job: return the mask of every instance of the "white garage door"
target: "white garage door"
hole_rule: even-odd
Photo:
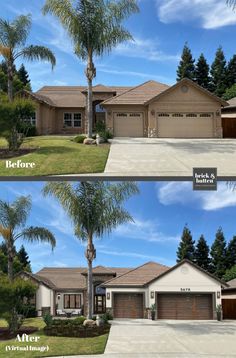
[[[214,136],[213,123],[213,113],[157,113],[157,128],[158,136],[164,138],[211,138]]]
[[[117,137],[143,137],[143,114],[134,112],[132,113],[123,112],[119,113],[114,113],[114,135]]]

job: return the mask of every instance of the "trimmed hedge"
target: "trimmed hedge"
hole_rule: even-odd
[[[102,335],[109,333],[110,327],[110,325],[108,324],[98,327],[99,326],[86,327],[81,324],[71,321],[73,320],[70,321],[74,323],[69,323],[68,320],[54,320],[55,323],[50,326],[46,326],[44,329],[45,334],[49,336],[70,337],[79,337],[81,338],[94,337]],[[57,322],[60,321],[61,323]]]

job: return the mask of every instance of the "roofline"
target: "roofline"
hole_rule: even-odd
[[[55,289],[55,286],[50,286],[50,285],[39,278],[34,276],[36,275],[35,274],[25,271],[21,271],[19,272],[14,276],[17,277],[23,274],[33,279],[37,282],[44,285],[45,286],[53,290]]]
[[[171,272],[183,264],[186,263],[190,264],[190,265],[199,270],[205,274],[209,276],[213,279],[217,281],[222,285],[228,287],[229,285],[225,282],[222,280],[221,280],[201,267],[191,261],[187,259],[184,259],[178,263],[165,272],[161,274],[154,279],[153,279],[144,285],[146,286],[155,281],[161,278],[167,274]]]
[[[108,284],[112,281],[124,276],[125,275],[138,269],[148,264],[153,263],[157,264],[157,263],[153,261],[149,261],[137,267],[130,270],[119,276],[105,282],[100,285],[100,286],[104,287],[102,286],[110,287],[105,285],[108,283]],[[138,285],[137,287],[144,287],[146,284],[142,285]],[[168,266],[160,264],[160,265],[165,266],[168,268]],[[117,285],[118,288],[121,285]],[[116,286],[111,286],[114,287]],[[127,287],[129,287],[128,285]]]
[[[37,93],[31,92],[24,89],[19,92],[17,93],[24,93],[31,97],[34,100],[38,101],[40,103],[46,104],[48,106],[52,108],[56,108],[56,106],[51,104],[45,100],[44,100],[40,98],[39,99]]]
[[[218,102],[220,102],[223,106],[227,106],[229,105],[228,102],[227,102],[209,91],[188,78],[184,78],[179,81],[180,82],[175,83],[175,84],[159,94],[155,97],[145,103],[145,105],[147,105],[154,101],[158,99],[162,96],[170,92],[181,84],[186,82],[187,83],[191,84],[196,88],[204,92],[208,95],[214,99]]]

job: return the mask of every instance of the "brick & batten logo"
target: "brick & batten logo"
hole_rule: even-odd
[[[211,191],[217,190],[217,168],[193,168],[193,190],[202,190]]]

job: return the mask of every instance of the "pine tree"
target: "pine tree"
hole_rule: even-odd
[[[197,265],[208,271],[209,269],[210,263],[209,252],[210,250],[205,239],[203,235],[201,235],[196,245],[195,254],[195,261]]]
[[[229,88],[236,84],[236,55],[234,55],[230,60],[227,67],[227,88]]]
[[[212,245],[210,254],[212,259],[211,260],[211,272],[215,275],[220,278],[222,278],[226,271],[227,267],[226,245],[226,241],[221,226],[216,233],[215,241],[214,241]]]
[[[209,66],[203,54],[201,54],[196,64],[195,69],[195,79],[198,84],[209,91],[211,89],[210,82],[209,70]]]
[[[214,62],[212,64],[210,73],[211,73],[212,80],[211,83],[213,91],[217,96],[221,97],[225,92],[227,88],[227,72],[226,61],[224,53],[222,49],[222,47],[219,47],[216,53]]]
[[[226,252],[227,256],[227,263],[228,269],[230,269],[234,266],[236,266],[236,236],[234,236],[230,242],[228,244]]]
[[[183,260],[184,259],[189,259],[190,261],[194,261],[195,251],[194,245],[194,241],[192,238],[191,232],[185,224],[181,238],[181,239],[177,252],[177,262],[179,262]]]
[[[23,84],[24,86],[28,86],[30,83],[29,75],[25,68],[26,67],[22,64],[20,68],[17,72],[17,75],[19,79]]]
[[[177,71],[177,81],[179,81],[184,78],[188,78],[192,80],[194,80],[195,76],[195,69],[194,64],[195,60],[193,59],[191,51],[187,43],[185,43],[182,54],[181,58]]]
[[[22,268],[28,271],[31,271],[31,267],[29,257],[23,245],[22,245],[20,249],[17,254],[17,256],[22,266]]]

